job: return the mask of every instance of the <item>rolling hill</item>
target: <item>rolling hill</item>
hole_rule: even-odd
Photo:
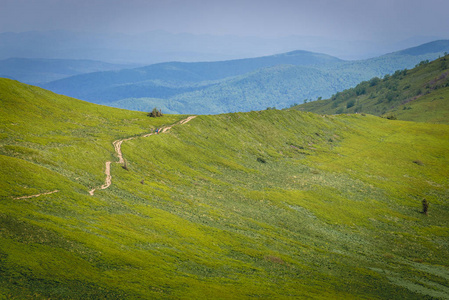
[[[448,171],[449,125],[393,121],[369,115],[347,115],[325,116],[294,110],[270,110],[197,117],[185,124],[177,123],[187,117],[178,115],[150,118],[145,113],[122,110],[81,101],[7,79],[0,79],[1,118],[0,137],[1,182],[0,199],[0,296],[5,298],[72,299],[162,298],[166,299],[335,298],[404,299],[447,298],[449,274],[447,239],[449,235]],[[118,160],[112,142],[119,140],[127,168],[115,163],[111,164],[112,184],[90,196],[89,191],[105,182],[105,162]],[[143,135],[170,124],[178,124],[168,131],[147,137]],[[428,215],[420,213],[423,198],[430,203]]]
[[[274,106],[282,108],[300,103],[307,99],[327,98],[339,91],[355,86],[361,81],[377,76],[394,73],[398,69],[411,68],[421,61],[435,59],[449,49],[449,41],[436,41],[415,48],[393,53],[370,59],[358,61],[345,61],[325,55],[302,51],[297,51],[273,56],[229,61],[202,63],[163,63],[135,69],[124,70],[117,72],[104,72],[81,75],[49,83],[42,86],[55,92],[98,103],[124,108],[141,108],[144,102],[151,106],[144,110],[150,110],[155,106],[166,109],[174,113],[197,113],[206,114],[256,110]]]
[[[366,113],[405,120],[447,123],[449,119],[449,54],[432,62],[424,61],[411,70],[401,70],[396,72],[391,76],[386,76],[382,79],[375,77],[367,81],[362,82],[355,87],[335,94],[329,99],[307,103],[295,107],[295,109],[324,114],[357,113]]]

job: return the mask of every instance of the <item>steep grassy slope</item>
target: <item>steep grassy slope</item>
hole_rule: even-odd
[[[28,165],[32,163],[63,174],[73,180],[75,185],[83,184],[88,186],[105,180],[101,171],[104,166],[104,160],[112,158],[110,151],[112,141],[116,139],[146,133],[163,123],[171,123],[182,118],[178,116],[150,121],[143,113],[127,111],[96,105],[64,96],[60,96],[48,91],[6,79],[0,79],[0,96],[2,107],[2,130],[0,134],[2,141],[2,154],[12,156],[27,161],[16,163]],[[14,189],[2,189],[1,196],[21,196],[38,192],[37,187],[21,186],[16,184]],[[6,180],[14,180],[5,173]]]
[[[363,112],[378,115],[393,116],[402,120],[423,121],[442,123],[448,123],[449,119],[449,56],[444,56],[430,63],[424,62],[411,70],[396,71],[392,76],[387,76],[382,79],[376,77],[359,84],[354,88],[333,95],[331,99],[316,101],[294,107],[300,110],[327,114]]]
[[[267,111],[198,117],[184,125],[173,127],[169,133],[130,140],[122,144],[122,151],[128,163],[128,170],[112,165],[113,184],[89,197],[88,187],[101,185],[104,162],[113,158],[113,139],[140,134],[156,126],[177,121],[181,116],[149,120],[144,114],[97,106],[10,81],[1,80],[2,126],[1,130],[2,192],[0,203],[0,295],[21,298],[146,298],[237,299],[257,297],[272,298],[342,298],[419,299],[423,297],[448,298],[449,273],[447,240],[449,236],[448,172],[449,126],[445,125],[392,121],[371,116],[345,115],[324,117],[297,111]],[[429,216],[419,213],[423,197],[430,202]],[[53,190],[60,192],[33,198],[13,198]]]

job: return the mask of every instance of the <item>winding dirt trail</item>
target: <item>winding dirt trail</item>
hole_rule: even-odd
[[[126,141],[142,137],[148,137],[157,133],[154,132],[146,134],[142,135],[114,141],[113,144],[116,153],[118,157],[118,161],[114,163],[124,164],[125,163],[121,149],[121,146],[124,141]],[[103,190],[107,188],[112,184],[111,167],[111,161],[106,161],[105,166],[105,176],[106,174],[105,182],[102,186],[93,189],[89,191],[89,195],[94,195],[95,190]],[[179,125],[183,125],[191,120],[197,116],[191,116],[174,124],[169,126],[163,127],[159,129],[159,133],[165,133],[169,130],[174,126]]]
[[[47,195],[59,192],[59,190],[54,190],[54,191],[43,193],[33,195],[18,197],[14,198],[15,200],[24,199],[32,198],[37,197],[44,195]]]

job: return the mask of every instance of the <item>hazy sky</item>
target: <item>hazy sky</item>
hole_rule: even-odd
[[[0,32],[20,32],[34,30],[52,30],[59,29],[80,31],[137,33],[156,30],[163,30],[175,33],[183,32],[200,34],[254,36],[269,37],[293,35],[330,37],[339,39],[358,40],[377,40],[404,39],[414,36],[436,36],[449,38],[449,0],[275,0],[98,0],[0,0]]]

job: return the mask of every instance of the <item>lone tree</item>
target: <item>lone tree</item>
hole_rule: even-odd
[[[153,110],[147,114],[147,116],[152,117],[162,117],[163,115],[160,109],[158,110],[157,108],[153,108]]]

